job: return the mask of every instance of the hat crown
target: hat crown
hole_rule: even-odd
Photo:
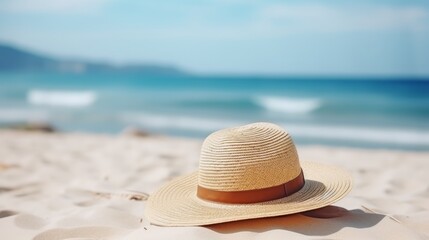
[[[295,178],[301,173],[301,169],[297,152],[292,139],[288,133],[280,127],[274,124],[268,123],[254,123],[247,125],[234,128],[224,129],[213,133],[206,138],[201,149],[200,162],[198,176],[198,185],[206,188],[221,191],[242,191],[266,188],[283,184]]]

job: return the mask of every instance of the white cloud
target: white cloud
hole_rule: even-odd
[[[375,31],[379,32],[392,31],[405,31],[410,32],[429,31],[429,9],[417,6],[365,5],[344,5],[314,4],[284,4],[266,4],[259,7],[254,11],[248,12],[247,19],[233,18],[227,23],[215,20],[222,17],[220,9],[208,7],[197,6],[185,8],[187,18],[170,25],[159,26],[155,25],[145,25],[140,29],[147,37],[163,39],[173,38],[177,39],[244,40],[249,39],[279,37],[292,34],[345,33],[343,32],[360,33]]]
[[[0,3],[0,11],[15,13],[52,13],[56,14],[73,13],[85,13],[95,11],[97,10],[107,2],[107,0],[2,0]]]
[[[306,4],[296,5],[278,4],[265,7],[259,13],[259,24],[265,27],[293,31],[337,32],[356,31],[387,30],[396,29],[416,31],[427,30],[429,21],[429,13],[428,9],[416,6],[340,6],[318,5],[314,4],[310,5]]]

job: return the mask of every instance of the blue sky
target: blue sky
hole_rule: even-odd
[[[333,75],[429,76],[429,0],[361,1],[281,1],[225,0],[211,1],[207,0],[155,1],[130,0],[0,0],[0,41],[55,56],[106,61],[120,64],[127,63],[153,63],[172,64],[197,73],[234,74],[276,74]]]

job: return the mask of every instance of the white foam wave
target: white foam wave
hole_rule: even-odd
[[[41,110],[27,109],[9,109],[5,108],[7,109],[0,109],[0,122],[20,122],[25,121],[36,122],[40,121],[41,122],[45,122],[49,120],[49,113],[45,111]]]
[[[408,146],[425,146],[429,147],[429,131],[425,130],[420,131],[412,129],[364,127],[346,126],[336,126],[330,125],[326,126],[306,124],[278,123],[294,137],[305,139],[329,140],[373,144]],[[184,130],[208,133],[214,131],[225,128],[234,127],[249,123],[248,121],[217,119],[186,116],[157,115],[153,114],[132,113],[122,115],[122,120],[129,124],[138,124],[152,129],[175,130]]]
[[[96,100],[97,96],[95,92],[89,91],[68,91],[36,90],[30,90],[27,94],[27,101],[34,105],[58,106],[71,107],[84,107],[92,105]]]
[[[399,129],[393,128],[389,129],[379,128],[372,128],[341,126],[325,126],[298,124],[280,123],[280,125],[295,137],[310,139],[331,140],[349,142],[357,142],[371,144],[378,144],[410,146],[429,146],[429,131],[420,131],[408,129]],[[145,114],[125,114],[122,119],[128,123],[136,123],[149,128],[169,130],[187,130],[207,133],[221,129],[242,125],[248,123],[244,121],[201,118],[185,116],[173,116]]]
[[[185,130],[202,131],[206,132],[215,131],[224,128],[240,125],[244,123],[237,121],[231,121],[225,120],[204,118],[200,118],[184,116],[169,116],[163,115],[141,114],[137,114],[130,113],[122,115],[122,120],[128,123],[137,123],[147,127],[158,129],[176,129]]]
[[[302,99],[294,98],[276,97],[267,96],[263,97],[256,97],[256,103],[266,109],[272,111],[284,113],[302,114],[306,114],[311,112],[315,110],[321,106],[321,101],[318,99]]]
[[[396,129],[353,127],[329,126],[299,125],[289,124],[282,124],[282,126],[290,132],[292,136],[332,140],[354,141],[370,143],[385,144],[391,144],[411,146],[429,146],[429,131],[420,131],[408,129]]]

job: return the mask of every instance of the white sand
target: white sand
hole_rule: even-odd
[[[306,216],[302,214],[221,224],[208,227],[168,228],[150,225],[143,215],[147,196],[163,183],[176,176],[196,170],[201,141],[163,137],[117,137],[83,134],[50,134],[9,131],[1,130],[0,138],[0,239],[173,239],[399,239],[429,239],[429,152],[420,153],[379,150],[368,150],[322,147],[298,147],[300,159],[336,164],[352,172],[355,182],[354,190],[343,200],[335,205],[348,209],[347,213],[341,217],[325,219]]]

